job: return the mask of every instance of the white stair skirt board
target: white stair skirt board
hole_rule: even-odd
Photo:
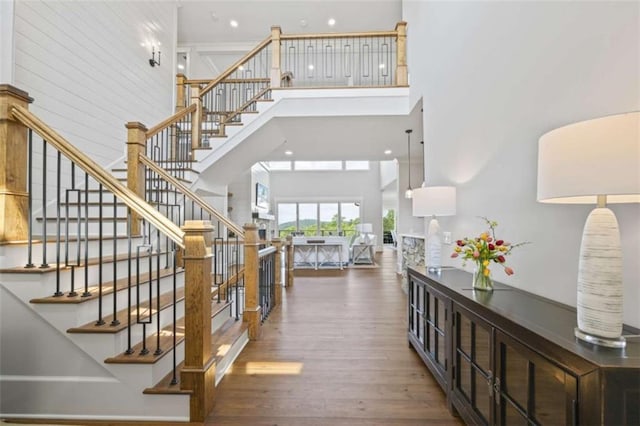
[[[622,259],[620,238],[617,221],[612,211],[607,208],[597,208],[592,211],[587,219],[583,232],[579,263],[577,300],[578,322],[578,329],[584,334],[611,339],[619,339],[622,331],[623,315]]]
[[[29,418],[135,419],[148,420],[189,420],[189,395],[146,395],[142,393],[149,380],[136,386],[117,377],[111,367],[92,357],[22,302],[0,285],[0,356],[3,361],[3,370],[0,379],[0,391],[2,398],[0,409],[0,417]],[[100,404],[96,404],[96,398],[100,398]]]
[[[216,370],[215,385],[217,386],[236,359],[240,354],[249,341],[248,333],[248,329],[243,332],[243,333],[233,344],[222,361],[216,366]]]

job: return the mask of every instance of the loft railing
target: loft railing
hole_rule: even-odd
[[[241,113],[255,111],[256,101],[270,98],[270,89],[285,88],[354,87],[377,87],[404,86],[408,85],[406,54],[406,22],[399,22],[393,31],[347,33],[308,34],[304,35],[282,34],[280,27],[272,27],[270,36],[213,80],[190,80],[180,73],[177,78],[177,111],[192,104],[198,106],[197,116],[202,119],[202,133],[193,141],[199,141],[192,146],[199,146],[210,137],[225,136],[225,127],[237,122]]]

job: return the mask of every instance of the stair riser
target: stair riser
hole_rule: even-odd
[[[28,249],[26,244],[14,245],[0,246],[0,258],[3,264],[11,267],[22,266],[26,263]],[[68,249],[68,259],[76,263],[78,248],[78,242],[73,240],[69,241],[66,249],[64,239],[61,239],[60,245],[62,252],[62,262],[64,262],[64,254]],[[35,242],[32,246],[32,261],[38,265],[42,263],[43,244]],[[102,242],[102,250],[103,256],[110,256],[113,254],[114,238],[104,238]],[[96,239],[89,239],[88,244],[89,256],[97,256],[99,250],[100,242]],[[56,241],[51,241],[46,244],[47,256],[50,262],[55,262],[56,245]],[[118,238],[115,243],[118,252],[124,252],[128,246],[128,240],[123,238]],[[142,242],[141,238],[135,237],[131,239],[133,247],[135,247]],[[85,249],[85,244],[81,241],[80,253],[83,260]]]
[[[15,293],[24,300],[26,301],[36,298],[46,297],[53,294],[56,290],[55,279],[55,271],[44,273],[4,273],[1,277],[2,283],[15,286]],[[66,294],[70,291],[71,285],[71,268],[60,270],[60,291]],[[75,291],[82,292],[84,288],[85,278],[84,279],[85,268],[75,268]],[[99,265],[90,265],[88,269],[88,281],[90,286],[97,284],[100,271]],[[102,271],[103,283],[113,281],[113,262],[103,263]],[[117,268],[116,273],[118,278],[129,277],[127,260],[122,260],[117,262]],[[148,259],[145,258],[140,261],[139,273],[144,273],[148,272]],[[138,269],[134,258],[131,264],[131,272],[133,277],[135,277]],[[161,264],[161,268],[165,268],[165,257],[162,255]],[[154,271],[156,270],[156,260],[154,257],[152,266]],[[33,271],[37,271],[37,266]]]
[[[128,347],[128,333],[126,329],[114,334],[84,333],[67,333],[68,337],[95,359],[99,361],[103,361],[115,355],[120,354],[126,351]],[[131,328],[131,343],[132,347],[136,345],[142,341],[143,333],[143,325],[134,323]],[[173,323],[173,308],[167,308],[162,311],[160,317],[161,329]],[[176,305],[176,318],[184,317],[184,301],[179,301]],[[156,332],[155,316],[154,321],[151,325],[146,325],[147,333],[147,337]],[[119,370],[115,367],[121,364],[109,363],[104,363],[105,367],[116,372]],[[155,343],[147,347],[153,353],[156,349]],[[132,321],[135,322],[135,315],[132,315]],[[171,358],[170,353],[164,356]],[[150,386],[154,384],[146,384],[143,386]],[[126,317],[122,319],[126,321]],[[122,379],[127,378],[123,376]]]
[[[78,227],[77,220],[73,219],[67,223],[61,219],[60,228],[60,235],[63,236],[67,235],[67,226],[68,228],[68,235],[72,237],[77,234]],[[47,223],[46,236],[54,237],[57,235],[58,229],[56,220],[47,218]],[[126,220],[121,219],[117,221],[115,228],[115,233],[118,235],[126,234],[128,229]],[[88,224],[88,235],[98,235],[100,231],[99,221],[95,220],[90,220]],[[103,235],[114,235],[114,225],[112,220],[106,220],[108,221],[103,221],[102,230]],[[37,220],[34,224],[34,235],[45,235],[44,227],[41,220]],[[84,219],[81,222],[81,236],[86,234]]]
[[[60,211],[62,221],[66,216],[75,223],[78,217],[83,218],[87,216],[84,205],[75,205],[69,205],[68,208],[63,205]],[[103,203],[102,210],[102,217],[108,222],[114,215],[114,207],[112,203]],[[100,206],[95,204],[90,204],[87,208],[89,218],[97,218],[100,214]],[[118,203],[116,206],[116,217],[126,217],[128,209],[125,204]],[[54,205],[47,208],[47,216],[50,218],[57,216],[57,209]],[[41,221],[43,215],[39,214],[36,220]]]

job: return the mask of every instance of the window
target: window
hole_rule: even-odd
[[[338,203],[319,203],[320,221],[320,235],[338,235],[338,214],[339,212]]]
[[[289,171],[292,169],[291,165],[291,161],[272,161],[268,162],[265,162],[265,164],[270,171]]]
[[[301,233],[307,236],[319,236],[340,235],[349,236],[356,235],[356,226],[360,221],[360,208],[359,203],[349,202],[335,202],[317,203],[305,202],[303,203],[279,203],[277,207],[279,236],[283,238],[295,232]]]
[[[294,166],[295,170],[342,170],[342,161],[295,161]]]
[[[344,234],[349,236],[356,235],[356,225],[360,223],[360,205],[357,203],[340,203],[341,213],[341,222],[342,230]]]
[[[369,161],[345,161],[345,170],[369,170]]]
[[[304,232],[304,236],[310,236],[317,235],[318,225],[318,205],[315,203],[299,203],[298,206],[298,230]]]
[[[280,231],[281,235],[288,235],[297,230],[297,204],[293,203],[282,203],[278,205],[277,214],[278,212],[278,228]]]

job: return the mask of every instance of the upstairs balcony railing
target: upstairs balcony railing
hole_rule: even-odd
[[[258,101],[271,99],[271,89],[292,88],[391,87],[408,85],[406,54],[406,22],[399,22],[394,30],[373,32],[310,34],[282,34],[280,27],[272,26],[271,35],[213,80],[190,80],[180,73],[177,79],[177,100],[176,107],[178,111],[195,104],[197,120],[191,124],[198,129],[198,138],[193,137],[194,147],[202,146],[209,137],[224,136],[226,126],[239,123],[241,114],[255,112]]]

